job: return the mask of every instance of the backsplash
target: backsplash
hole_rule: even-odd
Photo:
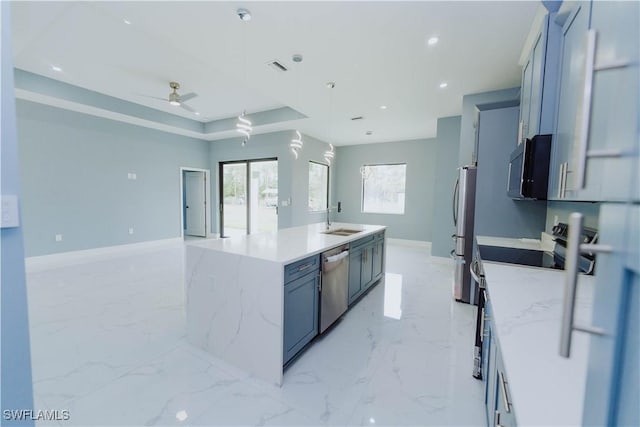
[[[598,229],[598,224],[600,203],[584,202],[550,201],[547,201],[547,208],[545,232],[550,232],[551,229],[556,222],[562,222],[567,223],[569,215],[573,212],[581,212],[585,218],[584,226]]]

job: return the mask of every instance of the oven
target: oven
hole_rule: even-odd
[[[477,244],[474,254],[474,259],[470,266],[471,277],[476,282],[477,296],[477,306],[476,325],[474,349],[474,357],[473,376],[478,379],[482,380],[484,340],[485,336],[485,326],[484,322],[485,318],[486,302],[487,297],[486,292],[486,283],[478,246]]]

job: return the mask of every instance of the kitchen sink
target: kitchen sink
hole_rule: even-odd
[[[349,236],[360,232],[363,230],[343,229],[338,229],[334,230],[331,230],[323,232],[323,234],[335,235],[340,236]]]

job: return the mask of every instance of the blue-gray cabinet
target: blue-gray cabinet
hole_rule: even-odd
[[[555,115],[557,76],[557,67],[559,55],[560,33],[559,28],[552,23],[555,13],[545,15],[534,42],[527,56],[527,60],[523,66],[521,88],[519,133],[518,143],[539,134],[548,134],[553,131]]]
[[[508,381],[496,335],[493,332],[494,328],[492,323],[491,306],[489,299],[485,296],[484,323],[483,336],[483,378],[485,389],[485,402],[486,420],[488,426],[513,426],[517,425],[514,407],[510,400],[509,393]]]
[[[350,246],[348,295],[348,302],[350,306],[353,303],[381,278],[384,273],[384,231],[352,242]]]
[[[581,110],[574,125],[578,131],[572,149],[576,154],[575,164],[568,170],[578,177],[569,188],[568,198],[607,201],[600,205],[599,222],[599,244],[596,261],[594,303],[590,327],[591,331],[583,419],[584,425],[640,425],[640,371],[640,196],[640,71],[640,4],[636,2],[603,2],[595,1],[590,4],[590,22],[588,32],[584,32],[586,62],[588,66],[582,78],[581,96],[578,100]]]
[[[575,137],[576,120],[578,116],[578,101],[582,90],[580,77],[584,75],[585,59],[585,36],[589,26],[590,3],[584,2],[567,3],[571,6],[567,11],[559,15],[566,18],[562,27],[561,40],[561,48],[556,126],[553,138],[553,148],[549,173],[549,199],[563,199],[568,198],[573,187],[573,172],[574,168],[573,149]]]
[[[362,248],[356,248],[352,246],[350,249],[349,264],[348,294],[348,304],[350,305],[361,295],[363,290],[361,277],[363,254]]]
[[[640,44],[639,18],[640,6],[637,1],[625,2],[594,2],[567,3],[568,16],[563,28],[562,59],[557,121],[550,171],[549,198],[561,200],[604,201],[640,201],[635,160],[636,154],[637,131],[639,126],[638,107]],[[630,185],[633,189],[633,195],[628,192]]]
[[[607,425],[636,426],[640,425],[640,369],[640,205],[608,203],[601,206],[599,230],[601,234],[600,243],[611,247],[613,252],[598,254],[592,326],[603,330],[604,334],[591,336],[583,420],[585,425]]]
[[[319,255],[285,266],[284,303],[284,310],[283,363],[286,363],[309,343],[318,333],[319,284]]]
[[[378,236],[372,249],[372,280],[376,281],[381,278],[384,270],[384,235],[380,235],[382,236]]]

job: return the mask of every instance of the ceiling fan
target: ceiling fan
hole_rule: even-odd
[[[171,105],[175,106],[179,106],[186,110],[190,112],[196,112],[193,108],[185,104],[185,102],[198,96],[197,94],[193,92],[181,95],[176,91],[180,88],[180,84],[176,82],[170,82],[169,85],[172,90],[168,98],[161,98],[153,96],[145,95],[147,97],[165,101],[168,101]]]

